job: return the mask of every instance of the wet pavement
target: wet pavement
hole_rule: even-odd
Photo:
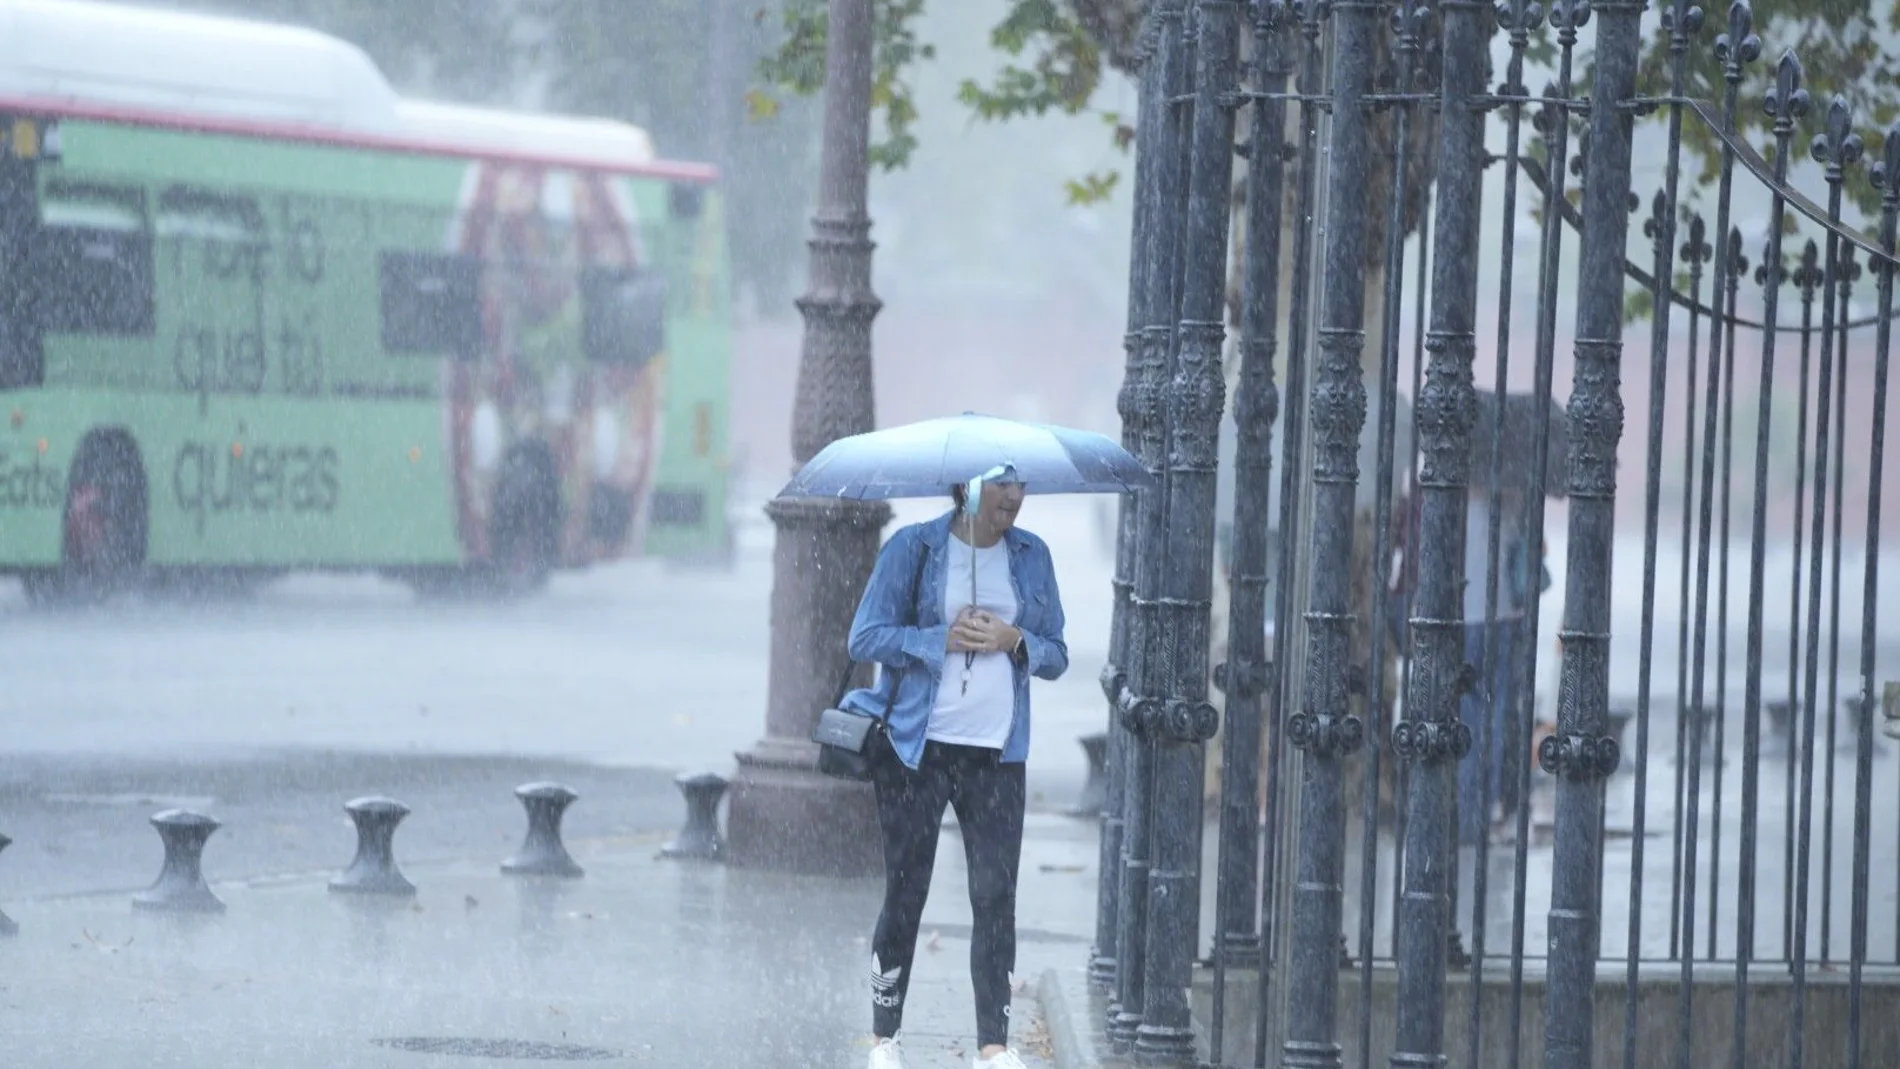
[[[504,855],[520,842],[527,818],[513,791],[519,784],[556,780],[581,794],[563,818],[566,831],[578,839],[676,831],[684,819],[684,805],[670,774],[662,770],[626,769],[522,757],[451,757],[293,751],[205,760],[73,755],[18,755],[0,759],[0,830],[17,841],[0,859],[0,900],[135,889],[150,881],[163,853],[147,817],[173,805],[212,814],[227,825],[215,838],[219,874],[232,880],[318,870],[347,862],[355,845],[355,831],[342,806],[352,798],[379,793],[400,800],[412,810],[396,832],[400,856],[422,862]]]
[[[22,930],[0,943],[0,1008],[8,1066],[423,1066],[588,1054],[555,1043],[616,1052],[626,1064],[862,1065],[868,1017],[868,943],[882,881],[814,881],[653,858],[685,818],[675,774],[733,769],[732,753],[757,741],[765,715],[770,532],[751,522],[729,571],[639,561],[557,578],[545,595],[513,603],[427,603],[378,578],[307,576],[271,583],[247,598],[200,602],[138,597],[102,610],[39,612],[0,582],[5,753],[0,755],[0,831],[16,840],[0,857],[0,904]],[[1078,738],[1103,726],[1097,677],[1106,645],[1108,588],[1092,509],[1052,501],[1037,526],[1062,559],[1073,665],[1067,679],[1038,687],[1030,772],[1032,818],[1021,889],[1016,1041],[1035,1065],[1048,1044],[1035,991],[1044,970],[1081,967],[1094,920],[1094,824],[1059,816],[1080,794],[1087,770]],[[914,1066],[967,1065],[972,1054],[964,858],[953,830],[944,836],[905,1037]],[[134,912],[129,898],[157,875],[163,851],[147,818],[169,805],[201,809],[224,822],[205,850],[205,870],[228,911],[187,920]],[[420,896],[388,908],[325,890],[356,848],[344,801],[381,792],[412,809],[395,834],[395,854]],[[526,821],[514,787],[554,779],[580,792],[563,825],[585,878],[553,887],[500,874],[498,864],[520,844]],[[909,503],[904,519],[930,515],[936,503]]]
[[[17,840],[0,858],[0,903],[23,927],[0,947],[0,1007],[25,1026],[6,1065],[464,1065],[467,1059],[413,1048],[481,1039],[600,1047],[640,1063],[857,1065],[863,1056],[865,938],[876,913],[878,882],[808,881],[652,860],[685,813],[671,777],[682,771],[731,772],[732,754],[757,740],[765,706],[770,531],[750,516],[729,571],[635,562],[557,578],[546,595],[511,604],[419,603],[401,586],[366,577],[300,577],[269,585],[247,600],[192,604],[143,599],[92,612],[37,613],[0,583],[6,753],[0,756],[0,831]],[[1029,773],[1032,798],[1019,919],[1023,989],[1053,970],[1074,991],[1094,925],[1095,823],[1063,818],[1086,777],[1079,737],[1103,728],[1097,676],[1105,655],[1109,602],[1107,541],[1096,501],[1039,499],[1024,520],[1056,548],[1073,662],[1065,680],[1039,685]],[[946,835],[914,987],[909,1047],[914,1064],[968,1064],[968,916],[960,843]],[[156,874],[161,850],[146,817],[169,804],[201,808],[226,822],[207,850],[207,870],[232,908],[223,916],[185,923],[132,913],[128,897]],[[422,890],[416,910],[347,902],[323,889],[355,847],[342,802],[365,793],[392,794],[414,810],[396,835],[396,854]],[[518,845],[525,820],[512,788],[548,778],[580,791],[563,825],[588,877],[553,889],[501,876],[495,865]],[[1666,953],[1672,741],[1660,713],[1652,753],[1642,941],[1646,957]],[[1771,754],[1763,764],[1758,952],[1781,949],[1784,766]],[[1604,950],[1619,953],[1626,933],[1631,775],[1611,781]],[[1885,818],[1874,821],[1872,936],[1877,949],[1895,941],[1900,842]],[[1720,820],[1705,777],[1703,819],[1723,828],[1723,889],[1732,888],[1739,828],[1739,743],[1732,736]],[[1528,859],[1526,948],[1542,951],[1550,853],[1541,809]],[[1491,850],[1490,950],[1509,946],[1510,849]],[[1851,764],[1838,772],[1833,865],[1844,872],[1851,813]],[[1018,1041],[1032,1055],[1044,1045],[1037,998],[1019,998]],[[1617,602],[1617,657],[1632,662],[1638,604]],[[1673,679],[1673,615],[1658,607],[1658,679]],[[1875,800],[1900,791],[1900,752],[1876,762]],[[1833,880],[1833,957],[1842,957],[1846,882]],[[1717,895],[1718,951],[1733,945],[1733,894]],[[1380,943],[1390,931],[1390,882],[1380,893]],[[932,515],[937,503],[902,503],[900,521]],[[1539,691],[1554,682],[1555,659],[1544,652]],[[1560,597],[1547,598],[1547,629],[1561,613]]]
[[[220,831],[206,850],[206,871],[225,913],[183,916],[136,911],[120,893],[7,903],[22,930],[0,945],[0,1006],[7,1020],[7,1066],[121,1066],[416,1067],[466,1065],[471,1054],[500,1065],[578,1056],[617,1064],[833,1067],[862,1064],[868,1023],[868,934],[879,904],[880,881],[800,878],[656,858],[660,835],[570,841],[587,875],[574,881],[502,876],[495,861],[407,862],[398,841],[397,862],[420,890],[414,899],[372,899],[326,891],[327,872],[248,880],[220,879]],[[1032,819],[1025,853],[1013,1039],[1030,1065],[1049,1065],[1048,1034],[1033,990],[1044,970],[1079,966],[1088,938],[1078,900],[1094,893],[1089,825],[1047,817]],[[945,834],[916,964],[904,1041],[914,1067],[968,1065],[973,1018],[968,983],[968,911],[960,842]]]

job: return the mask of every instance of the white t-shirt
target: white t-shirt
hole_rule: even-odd
[[[947,652],[935,703],[926,728],[926,738],[937,742],[1000,749],[1005,746],[1014,720],[1014,671],[1007,652],[976,654],[967,667],[968,675],[965,689],[966,653]],[[975,606],[1003,620],[1014,622],[1019,608],[1010,573],[1007,547],[1002,543],[979,550],[953,536],[948,541],[947,579],[944,598],[944,620],[951,623],[972,600],[972,571],[975,584]]]

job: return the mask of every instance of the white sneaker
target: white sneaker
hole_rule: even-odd
[[[870,1069],[906,1069],[899,1042],[895,1037],[879,1039],[870,1052],[868,1065]]]
[[[991,1058],[977,1057],[974,1062],[975,1069],[1026,1069],[1025,1064],[1013,1049],[1007,1049]]]

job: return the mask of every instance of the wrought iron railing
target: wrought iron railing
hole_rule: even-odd
[[[1112,717],[1094,975],[1110,1040],[1155,1062],[1220,1064],[1553,1066],[1874,1065],[1900,1063],[1900,756],[1876,732],[1879,675],[1900,676],[1900,631],[1880,614],[1885,431],[1900,174],[1900,124],[1869,169],[1845,100],[1830,100],[1812,134],[1800,60],[1786,52],[1763,83],[1749,4],[1733,3],[1711,42],[1698,7],[1675,0],[1662,12],[1669,85],[1639,84],[1642,2],[1449,3],[1155,1],[1144,48],[1123,435],[1165,487],[1124,502],[1107,691]],[[1221,325],[1233,113],[1245,107],[1247,178],[1228,660],[1212,672],[1226,704],[1211,933],[1197,927],[1200,766],[1213,719],[1205,690]],[[1682,167],[1685,123],[1706,126],[1720,155],[1711,220],[1693,209]],[[1536,577],[1550,499],[1565,499],[1560,625],[1547,624]],[[1664,180],[1647,202],[1631,188],[1633,130],[1663,127]],[[1714,103],[1685,95],[1688,56],[1702,47],[1721,59],[1724,97]],[[1879,187],[1879,233],[1871,238],[1843,219],[1846,182]],[[1763,249],[1744,249],[1736,181],[1770,201]],[[1372,435],[1378,484],[1370,524],[1354,515],[1360,440]],[[1648,361],[1623,358],[1631,287],[1648,296]],[[1554,719],[1536,708],[1539,648],[1562,641]],[[1737,132],[1739,109],[1762,105],[1774,119],[1772,163]],[[1418,449],[1398,456],[1392,419],[1408,364]],[[1539,210],[1534,272],[1519,270],[1514,232],[1526,204]],[[1538,43],[1553,46],[1554,82],[1538,97],[1522,83]],[[1569,232],[1579,236],[1574,326],[1560,322]],[[1791,176],[1798,145],[1819,165],[1825,197],[1803,195]],[[1403,224],[1416,192],[1430,206],[1409,274]],[[1627,455],[1643,457],[1640,478],[1623,478],[1626,387],[1641,381]],[[1552,416],[1560,341],[1571,345],[1568,411]],[[1411,168],[1417,129],[1432,133],[1434,182]],[[1485,85],[1492,30],[1509,44],[1502,84]],[[1594,20],[1591,84],[1574,79],[1580,32]],[[1497,263],[1496,302],[1480,303],[1480,265]],[[1854,290],[1872,276],[1875,312],[1854,315]],[[1509,399],[1529,358],[1529,404]],[[1383,257],[1382,289],[1365,287],[1372,255]],[[1485,248],[1485,218],[1503,221],[1503,241]],[[1367,240],[1374,211],[1384,213],[1383,249]],[[1407,500],[1393,500],[1394,471],[1410,471]],[[1284,534],[1269,576],[1268,521]],[[1368,378],[1382,419],[1366,428]],[[1235,64],[1250,30],[1248,78]]]

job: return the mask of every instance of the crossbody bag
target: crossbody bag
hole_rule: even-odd
[[[850,680],[854,666],[847,657],[836,698],[830,707],[820,713],[811,739],[819,745],[819,769],[823,774],[843,779],[862,781],[870,779],[877,759],[879,743],[888,736],[888,721],[903,675],[903,669],[896,669],[892,686],[881,717],[840,708],[850,688]],[[919,556],[911,590],[910,605],[912,626],[919,622],[918,602],[922,577],[928,554],[928,546],[919,546]]]

